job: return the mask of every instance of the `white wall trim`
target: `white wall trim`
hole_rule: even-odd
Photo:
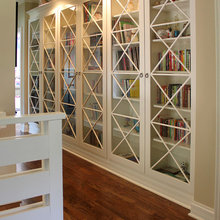
[[[191,211],[189,215],[190,216],[198,220],[214,220],[215,216],[214,218],[214,209],[209,208],[209,207],[197,202],[193,201],[191,205]]]
[[[217,95],[216,99],[217,107],[217,112],[216,116],[217,120],[217,127],[216,132],[217,130],[216,137],[216,177],[215,196],[215,219],[218,220],[220,219],[220,139],[219,135],[220,131],[220,14],[219,16],[220,10],[220,0],[216,0],[215,3],[216,3],[215,7],[216,9],[215,13],[216,17],[215,20],[216,18],[216,80],[217,86],[216,95]]]

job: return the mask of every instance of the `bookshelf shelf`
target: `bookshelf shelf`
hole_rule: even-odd
[[[183,107],[179,108],[181,107],[177,107],[175,108],[179,111],[190,113],[191,113],[191,109],[187,108],[181,108]],[[163,107],[163,105],[156,104],[152,106],[155,108],[157,108],[162,109]],[[163,109],[171,110],[175,111],[176,110],[172,107],[168,106]]]
[[[93,23],[98,23],[96,24],[101,25],[103,23],[103,19],[97,19],[99,20],[94,19],[96,20],[92,20],[88,22],[85,22],[82,24],[87,25],[90,23],[92,24]]]
[[[114,19],[121,17],[125,19],[130,18],[130,16],[134,17],[132,18],[138,18],[139,16],[139,11],[137,10],[133,11],[131,11],[129,12],[127,13],[117,14],[112,17]],[[130,14],[130,15],[129,17],[128,13]]]
[[[156,27],[167,26],[174,25],[183,24],[188,22],[188,20],[181,20],[179,21],[175,21],[167,22],[156,24],[152,24],[151,27],[155,28]]]
[[[163,10],[167,12],[172,12],[175,8],[173,7],[177,7],[176,6],[182,9],[183,11],[188,10],[189,6],[189,0],[175,0],[177,1],[173,1],[173,3],[169,2],[165,5]],[[159,4],[161,5],[152,6],[152,9],[158,10],[162,10],[160,9],[162,8],[164,4]]]
[[[172,147],[178,143],[179,142],[169,139],[171,138],[162,137],[163,139],[163,141],[161,139],[157,138],[153,138],[153,141],[160,143],[163,143],[164,140],[165,144],[166,144]],[[179,144],[174,148],[180,148],[184,150],[190,151],[190,145],[184,144],[185,143],[181,143]]]
[[[130,45],[130,47],[134,47],[139,46],[140,42],[132,42],[130,43],[125,43],[117,44],[113,44],[113,47],[120,48],[121,46],[124,47],[128,47],[126,46]]]
[[[130,133],[130,131],[132,128],[133,127],[125,128],[127,127],[122,127],[121,129],[124,134],[127,135],[129,132],[130,134],[128,135],[131,135],[135,137],[139,137],[141,135],[139,133],[134,130],[133,129]],[[122,133],[121,132],[119,128],[114,128],[114,131]]]
[[[162,43],[163,41],[166,42],[172,43],[177,39],[176,43],[177,42],[182,41],[186,41],[186,40],[190,41],[191,37],[189,36],[185,36],[183,37],[179,37],[178,39],[176,38],[167,38],[160,40],[162,39],[153,39],[152,41],[155,43]]]
[[[113,100],[118,100],[127,101],[127,98],[124,97],[122,100],[122,97],[113,97]],[[133,102],[140,102],[140,99],[138,98],[132,98],[128,97],[129,100]]]

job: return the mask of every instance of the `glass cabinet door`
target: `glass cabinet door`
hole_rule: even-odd
[[[29,112],[30,114],[39,113],[40,101],[40,92],[39,88],[40,76],[40,29],[40,20],[34,20],[36,21],[31,21],[29,24]]]
[[[151,61],[152,65],[151,70],[151,144],[151,169],[172,177],[183,182],[190,183],[190,166],[191,132],[191,44],[190,17],[189,6],[191,1],[177,1],[167,0],[160,3],[157,1],[151,1],[151,22],[150,26],[151,34]]]
[[[111,0],[111,26],[112,24],[111,33],[112,62],[111,69],[112,91],[111,95],[112,99],[111,119],[112,121],[112,146],[111,150],[112,154],[132,162],[136,164],[140,164],[141,151],[140,146],[140,135],[141,131],[140,120],[140,86],[142,74],[141,75],[140,42],[140,25],[139,0]]]
[[[103,79],[104,75],[103,60],[104,60],[103,53],[103,4],[102,0],[91,0],[83,3],[83,37],[82,41],[83,49],[83,62],[82,81],[83,85],[82,89],[83,94],[82,102],[83,142],[88,145],[96,148],[103,149]]]
[[[77,105],[76,89],[78,88],[79,84],[76,69],[76,10],[76,5],[69,5],[66,9],[62,10],[60,14],[60,71],[59,75],[60,79],[60,106],[61,110],[66,114],[66,119],[63,120],[63,133],[74,138],[78,137],[77,136],[76,123],[76,110],[79,105]]]
[[[43,58],[43,112],[54,112],[55,110],[55,72],[56,68],[55,59],[56,36],[56,16],[57,15],[54,14],[44,17],[43,22],[43,49],[44,53]]]

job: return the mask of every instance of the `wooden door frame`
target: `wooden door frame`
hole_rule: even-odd
[[[220,219],[220,139],[219,135],[220,131],[220,39],[220,14],[219,16],[220,10],[220,0],[215,0],[216,8],[215,15],[216,13],[216,81],[217,91],[216,89],[217,95],[217,101],[216,99],[217,107],[217,115],[216,113],[217,123],[216,142],[216,178],[215,197],[215,218],[216,220]]]

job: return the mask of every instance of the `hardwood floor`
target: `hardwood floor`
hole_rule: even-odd
[[[63,153],[64,197],[64,220],[80,220],[84,219],[93,220],[104,220],[106,219],[125,220],[194,220],[188,216],[189,210],[182,207],[135,185],[108,172],[69,153],[65,151]]]

